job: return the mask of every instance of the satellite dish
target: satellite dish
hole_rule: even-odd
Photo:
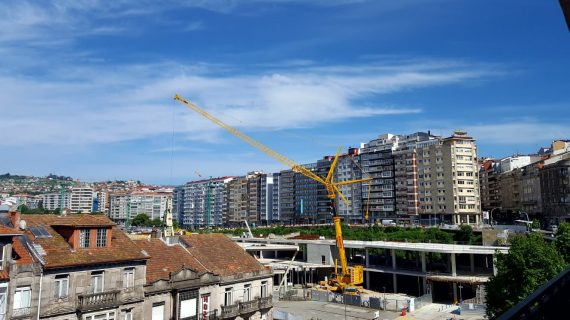
[[[19,226],[20,230],[26,230],[27,224],[25,220],[20,220],[19,222]]]

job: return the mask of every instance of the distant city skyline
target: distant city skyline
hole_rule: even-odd
[[[360,1],[320,0],[169,1],[161,4],[132,0],[117,2],[82,1],[34,2],[7,0],[0,9],[0,68],[2,132],[0,143],[4,156],[0,166],[2,172],[41,176],[53,173],[90,181],[135,179],[150,183],[174,185],[208,176],[241,175],[254,170],[276,172],[286,168],[171,100],[176,92],[299,163],[315,162],[324,155],[333,154],[339,146],[355,147],[384,133],[400,134],[421,131],[448,136],[456,129],[464,129],[477,140],[479,156],[503,157],[517,153],[530,154],[558,139],[570,139],[567,87],[570,47],[568,30],[558,2],[506,1],[491,4],[445,0]]]

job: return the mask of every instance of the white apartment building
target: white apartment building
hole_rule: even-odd
[[[172,191],[168,190],[155,191],[145,190],[141,190],[128,193],[123,192],[119,193],[111,193],[109,197],[109,217],[119,223],[124,223],[128,220],[131,220],[139,214],[146,214],[151,220],[158,218],[162,220],[166,211],[171,204],[172,196]]]
[[[528,155],[517,155],[515,156],[507,157],[500,160],[500,167],[501,173],[506,173],[511,171],[515,169],[521,168],[535,162],[540,160],[540,156]]]
[[[63,204],[63,208],[69,208],[70,204],[70,193],[67,191],[63,193],[63,202],[62,199],[62,193],[60,192],[55,193],[41,194],[40,196],[42,203],[43,207],[48,210],[52,210],[61,209]]]
[[[70,198],[69,209],[74,213],[88,213],[92,212],[93,208],[93,204],[94,196],[93,188],[89,186],[77,186],[70,189]]]

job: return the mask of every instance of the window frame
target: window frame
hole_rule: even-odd
[[[133,267],[129,268],[127,268],[123,269],[123,289],[129,289],[134,288],[135,280],[135,268]],[[129,280],[130,278],[130,282]]]
[[[252,297],[252,285],[250,284],[244,284],[243,294],[243,298],[242,296],[244,302],[251,301]]]
[[[64,299],[68,297],[69,295],[69,274],[59,274],[61,275],[56,275],[54,278],[54,297],[57,299]],[[65,283],[65,293],[66,294],[62,295],[63,288],[62,284]]]
[[[224,306],[234,305],[233,304],[233,288],[231,287],[227,288],[225,288],[224,293]]]
[[[101,293],[105,291],[104,279],[105,281],[104,271],[92,271],[90,277],[91,275],[91,292],[94,293]],[[101,286],[100,290],[97,291],[95,290],[96,288],[95,284],[94,279],[100,277],[101,279]]]
[[[79,247],[82,248],[89,248],[90,246],[90,240],[91,230],[87,228],[82,228],[81,230],[80,228],[79,243]]]
[[[106,228],[98,228],[96,232],[96,247],[100,248],[101,247],[106,247],[107,245],[107,235],[108,233]]]
[[[13,309],[16,310],[28,308],[32,307],[31,306],[31,297],[32,293],[31,286],[18,286],[20,287],[16,287],[12,303],[13,305]],[[21,297],[19,297],[23,292],[25,292],[27,291],[29,295],[28,298],[27,302],[28,306],[22,306],[22,301]],[[16,308],[16,304],[17,300],[21,306],[17,307]],[[18,297],[20,298],[18,300],[17,297]]]

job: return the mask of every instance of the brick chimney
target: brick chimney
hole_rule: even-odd
[[[10,211],[9,213],[11,222],[15,229],[19,227],[19,223],[21,219],[21,213],[18,211]]]

